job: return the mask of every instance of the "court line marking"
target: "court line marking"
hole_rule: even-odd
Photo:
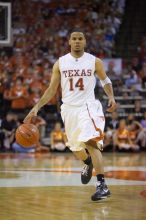
[[[72,168],[72,167],[67,168],[63,167],[59,167],[61,168],[31,168],[21,169],[23,168],[4,169],[0,170],[1,173],[15,173],[19,174],[19,177],[15,178],[7,179],[9,178],[4,178],[0,179],[0,188],[3,187],[35,187],[62,186],[80,186],[82,185],[78,174],[80,174],[81,168],[81,167]],[[109,178],[106,177],[107,184],[110,185],[146,185],[146,181],[132,180],[125,180],[121,179]],[[146,169],[144,166],[136,167],[126,167],[109,166],[105,167],[105,172],[116,171],[116,170],[137,171],[145,171],[146,173]],[[95,185],[96,179],[97,178],[93,176],[89,184],[87,185]]]
[[[12,168],[0,169],[0,172],[5,172],[16,171],[14,172],[21,171],[31,171],[38,172],[36,171],[50,172],[48,171],[53,172],[77,172],[77,173],[81,171],[82,168],[80,167],[73,167],[75,168],[69,167],[55,167],[53,168],[24,168],[26,169],[22,168],[14,168],[16,169]],[[123,167],[119,166],[120,167],[116,166],[105,166],[104,169],[105,172],[110,171],[121,171],[119,170],[124,171],[145,171],[146,173],[146,167],[144,166],[135,166],[125,167],[127,166]]]

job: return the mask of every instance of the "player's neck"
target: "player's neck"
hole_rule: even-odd
[[[80,51],[78,52],[70,50],[72,51],[70,52],[72,56],[76,58],[80,58],[82,55],[83,57],[84,51]]]

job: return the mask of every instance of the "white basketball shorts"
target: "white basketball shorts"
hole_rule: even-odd
[[[102,145],[103,145],[103,137],[102,137],[105,125],[105,120],[102,108],[102,106],[99,100],[94,100],[96,101],[88,102],[81,106],[75,106],[64,104],[62,104],[61,109],[61,114],[65,127],[65,131],[68,141],[66,144],[70,149],[72,151],[79,151],[86,147],[87,146],[83,143],[91,139],[95,139],[96,141]]]

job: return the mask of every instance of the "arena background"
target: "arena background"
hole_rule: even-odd
[[[35,0],[29,1],[22,1],[14,0],[11,7],[12,11],[11,15],[7,16],[8,11],[5,6],[1,6],[1,15],[0,19],[1,25],[0,35],[1,39],[0,60],[0,95],[1,99],[0,103],[1,107],[0,109],[1,121],[4,120],[8,113],[13,113],[12,117],[15,122],[11,129],[15,129],[22,121],[28,112],[41,96],[49,84],[51,75],[51,70],[54,63],[59,57],[68,52],[68,35],[73,29],[77,28],[86,33],[87,43],[87,51],[103,60],[107,74],[112,80],[116,100],[118,105],[117,116],[118,121],[122,118],[132,121],[131,116],[135,120],[141,123],[141,119],[145,120],[144,113],[146,109],[146,102],[145,98],[146,94],[146,65],[145,61],[146,57],[145,13],[145,1],[126,1],[122,0],[118,1],[78,1],[57,1],[45,0],[39,1]],[[55,122],[61,121],[60,112],[60,106],[61,102],[60,89],[56,95],[38,114],[43,118],[44,122],[41,126],[41,142],[45,145],[50,145],[50,133],[54,126]],[[98,79],[95,91],[96,97],[100,99],[102,102],[106,117],[106,131],[113,128],[109,126],[111,122],[111,114],[106,113],[107,102],[107,98],[102,89]],[[5,147],[11,149],[12,142],[9,147],[1,142],[1,148]],[[16,84],[21,84],[18,92],[16,89]],[[24,93],[21,98],[20,91]],[[11,1],[2,1],[6,3]]]
[[[146,180],[145,163],[146,139],[146,18],[145,13],[146,1],[141,0],[48,0],[15,0],[11,1],[0,1],[0,188],[2,215],[2,219],[29,219],[33,216],[36,220],[44,216],[44,219],[67,219],[70,214],[72,219],[139,219],[146,219],[144,206],[146,193],[145,186]],[[78,29],[84,32],[87,40],[87,46],[86,51],[102,59],[108,76],[112,80],[115,97],[118,108],[113,114],[107,112],[107,98],[97,78],[96,82],[95,95],[102,103],[106,119],[104,146],[105,166],[106,175],[114,195],[109,203],[100,203],[98,207],[87,203],[88,192],[93,190],[89,187],[82,189],[78,180],[75,175],[79,174],[82,164],[75,159],[65,144],[66,137],[64,131],[64,127],[60,116],[61,92],[59,88],[55,97],[39,111],[39,116],[33,123],[39,127],[40,133],[40,143],[36,148],[24,149],[15,142],[15,131],[29,111],[39,99],[49,84],[53,65],[57,58],[69,52],[68,41],[69,34],[73,29]],[[61,206],[59,202],[62,197],[66,197]],[[81,196],[77,200],[76,195],[81,193],[83,189]],[[54,201],[53,190],[57,197]],[[124,146],[119,143],[124,141]],[[27,156],[20,153],[28,153]],[[123,201],[123,207],[119,204]],[[33,202],[28,205],[29,200]],[[35,206],[39,207],[37,212]],[[31,208],[32,212],[27,212]],[[63,188],[64,184],[67,188]]]

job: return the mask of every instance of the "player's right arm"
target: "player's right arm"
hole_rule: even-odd
[[[38,111],[53,98],[57,91],[60,81],[61,77],[60,76],[59,65],[59,61],[56,61],[56,62],[53,67],[52,71],[52,75],[49,87],[46,90],[38,102],[32,109],[25,118],[24,120],[25,124],[27,122],[31,122],[32,117],[37,116]]]

